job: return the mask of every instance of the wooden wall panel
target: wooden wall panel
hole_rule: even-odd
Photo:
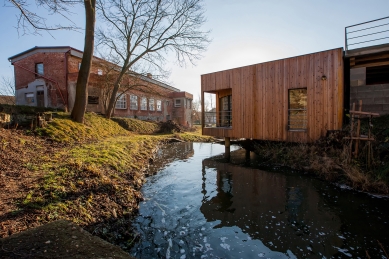
[[[203,134],[223,137],[248,138],[281,141],[297,141],[308,142],[317,140],[321,136],[325,135],[327,130],[341,129],[343,113],[343,49],[340,48],[321,52],[269,62],[203,75],[201,80],[202,92],[213,92],[231,88],[232,92],[232,129],[203,129]],[[301,132],[289,131],[287,127],[288,121],[288,89],[307,88],[307,129]],[[327,79],[322,81],[323,74]],[[220,96],[224,93],[220,92]]]

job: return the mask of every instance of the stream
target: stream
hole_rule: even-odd
[[[224,151],[224,146],[210,143],[174,143],[158,151],[157,157],[149,171],[154,175],[149,177],[142,189],[145,200],[140,204],[139,215],[135,220],[133,226],[141,237],[130,252],[137,258],[322,258],[367,258],[367,252],[371,258],[386,258],[382,245],[389,254],[389,199],[382,197],[357,192],[327,183],[300,173],[284,170],[265,171],[255,167],[256,157],[252,152],[249,163],[245,158],[245,151],[235,146],[231,146],[231,160],[228,164],[219,157]]]

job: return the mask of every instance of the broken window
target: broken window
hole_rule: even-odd
[[[25,96],[25,100],[27,105],[31,105],[34,104],[35,100],[34,102],[34,93],[26,93]]]
[[[138,97],[135,95],[130,95],[130,109],[133,110],[138,110]]]
[[[147,110],[147,98],[146,97],[142,97],[141,100],[141,110]]]
[[[161,100],[157,100],[157,111],[162,111],[162,107],[161,104],[162,104]]]
[[[154,103],[154,99],[149,99],[149,109],[150,111],[154,111],[155,109]]]
[[[44,67],[43,63],[36,63],[35,66],[35,73],[38,75],[36,76],[43,75],[44,75]]]
[[[389,83],[389,65],[385,65],[383,66],[367,67],[366,70],[366,85],[382,84],[386,84]]]
[[[99,102],[99,97],[97,96],[88,96],[88,104],[98,104]]]
[[[291,130],[305,130],[307,127],[307,90],[306,88],[303,88],[299,89],[290,89],[288,92],[288,98],[289,102],[288,111],[288,129]]]
[[[124,94],[117,94],[118,99],[117,99],[115,108],[118,109],[126,109],[127,105],[126,107],[126,95]]]

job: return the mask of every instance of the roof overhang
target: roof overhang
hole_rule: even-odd
[[[384,44],[380,45],[372,46],[367,47],[354,49],[345,51],[345,57],[349,58],[352,57],[362,56],[366,55],[375,54],[383,52],[389,51],[389,44]]]

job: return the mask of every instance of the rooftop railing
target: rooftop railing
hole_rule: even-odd
[[[217,112],[204,112],[204,123],[205,127],[232,127],[232,111],[221,111]]]
[[[378,45],[389,43],[389,16],[374,20],[345,27],[345,46],[346,52],[353,49]]]

